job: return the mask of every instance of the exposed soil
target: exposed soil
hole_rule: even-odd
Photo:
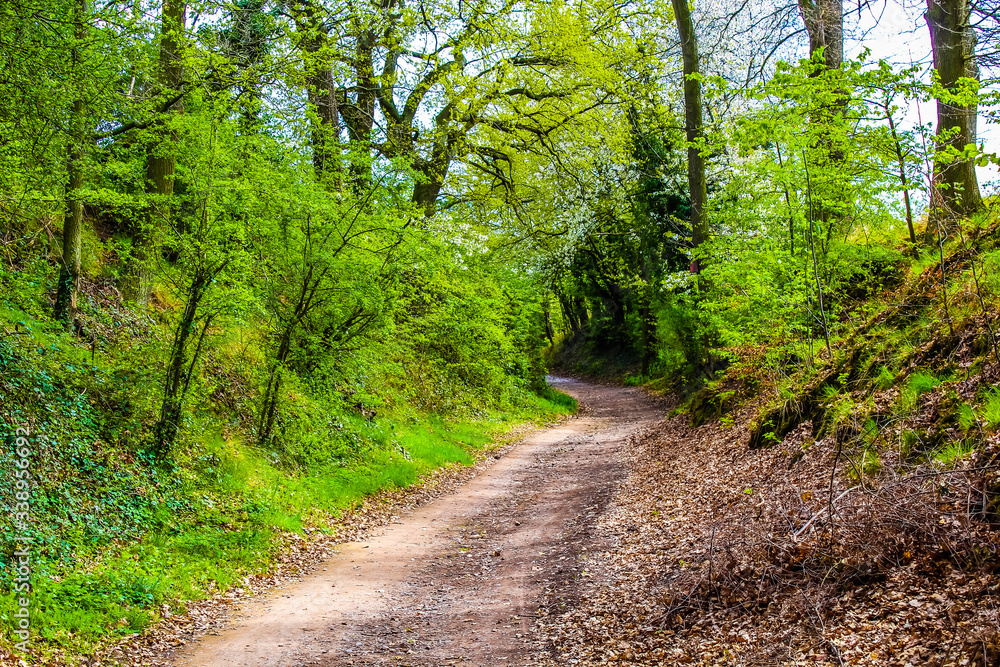
[[[608,547],[595,527],[627,475],[621,458],[626,442],[664,417],[663,407],[641,390],[601,386],[559,379],[557,386],[581,401],[579,417],[525,439],[493,466],[454,492],[414,509],[367,541],[346,543],[317,572],[244,607],[229,628],[191,644],[176,656],[175,664],[182,667],[236,665],[457,665],[480,666],[531,664],[543,659],[548,649],[536,633],[536,618],[571,607],[587,577],[587,556]]]

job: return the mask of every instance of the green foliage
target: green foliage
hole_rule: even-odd
[[[14,424],[32,424],[32,470],[37,482],[32,495],[34,559],[32,614],[40,631],[34,642],[73,651],[89,651],[110,639],[139,632],[161,616],[163,603],[173,608],[239,584],[243,576],[266,571],[275,555],[279,533],[329,529],[337,514],[382,490],[407,487],[438,466],[471,464],[475,454],[506,429],[523,421],[575,410],[575,401],[545,385],[539,394],[522,391],[504,403],[481,406],[479,419],[456,418],[414,411],[403,397],[384,402],[372,386],[369,393],[355,392],[348,401],[299,381],[302,418],[288,421],[303,442],[288,440],[280,450],[258,449],[244,437],[221,434],[232,429],[234,413],[199,410],[190,429],[183,431],[171,473],[156,465],[144,438],[156,408],[156,383],[126,381],[126,377],[143,377],[143,364],[135,365],[135,339],[120,350],[109,346],[91,364],[89,348],[79,346],[60,328],[5,305],[4,328],[16,317],[23,335],[0,337],[0,391],[3,408],[0,430],[0,469],[7,480],[13,457]],[[0,625],[10,628],[16,604],[11,570],[0,571]],[[12,488],[0,486],[0,538],[7,545],[16,533],[11,523]],[[354,400],[385,413],[369,418],[355,412]],[[149,343],[150,365],[164,349],[159,343]],[[322,424],[309,415],[324,414]],[[199,390],[200,402],[210,395]]]
[[[980,413],[980,417],[987,427],[994,430],[1000,427],[1000,388],[994,388],[986,393]]]

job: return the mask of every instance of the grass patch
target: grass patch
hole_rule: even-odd
[[[933,459],[945,467],[952,467],[958,462],[973,452],[975,442],[971,439],[964,439],[952,442],[941,448],[935,453]]]
[[[917,372],[911,375],[908,379],[901,393],[901,405],[904,410],[912,410],[916,405],[920,396],[931,391],[944,381],[931,374]]]
[[[882,366],[874,379],[874,383],[877,388],[881,390],[885,390],[891,388],[896,382],[897,374],[887,367]]]
[[[937,265],[940,259],[938,249],[934,248],[930,249],[922,250],[917,258],[912,260],[910,264],[911,276],[919,276],[928,268]]]
[[[960,427],[963,431],[967,431],[977,425],[978,420],[972,407],[965,403],[963,403],[959,406],[958,413],[958,422]]]
[[[860,482],[863,477],[877,474],[882,468],[882,464],[877,452],[873,447],[863,447],[858,458],[851,460],[847,472],[848,478],[854,483]]]
[[[980,412],[980,416],[990,430],[995,430],[1000,424],[1000,388],[994,388],[987,393],[982,407]]]
[[[349,458],[335,456],[320,464],[296,467],[238,439],[209,434],[192,443],[177,459],[176,486],[158,494],[145,487],[141,504],[145,531],[131,539],[93,544],[79,535],[59,538],[67,542],[56,560],[41,559],[33,575],[32,628],[37,628],[31,648],[40,654],[57,649],[70,653],[89,654],[110,640],[142,631],[162,616],[162,605],[179,610],[186,601],[202,599],[239,584],[248,575],[266,572],[277,553],[281,533],[302,533],[305,527],[329,531],[328,518],[358,505],[364,498],[386,489],[409,487],[430,471],[449,465],[472,465],[476,452],[513,427],[530,420],[546,421],[576,409],[576,400],[547,386],[540,394],[528,394],[515,407],[487,412],[478,421],[452,421],[437,415],[390,415],[370,423],[361,418],[343,417],[343,427],[357,436],[357,447]],[[0,571],[0,626],[6,636],[14,628],[17,600],[10,577]]]
[[[623,379],[623,385],[628,387],[641,386],[649,382],[650,378],[641,374],[626,374]]]

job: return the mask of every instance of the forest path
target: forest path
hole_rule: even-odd
[[[487,667],[531,664],[543,646],[534,634],[534,620],[540,604],[571,604],[581,576],[579,555],[602,548],[593,528],[625,476],[618,454],[626,438],[664,417],[662,408],[642,390],[596,385],[553,377],[552,383],[581,401],[579,416],[525,439],[493,466],[454,492],[417,508],[367,541],[345,544],[311,576],[245,606],[225,630],[189,645],[176,658],[177,667],[390,665]]]

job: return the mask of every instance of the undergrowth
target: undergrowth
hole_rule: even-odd
[[[946,244],[944,278],[939,257],[925,254],[911,263],[905,282],[873,297],[838,325],[849,333],[833,341],[832,356],[820,348],[810,354],[777,341],[768,355],[749,348],[734,350],[740,359],[687,404],[693,426],[702,422],[698,409],[706,405],[718,406],[719,417],[756,402],[748,434],[751,449],[765,449],[790,479],[825,486],[823,507],[807,507],[814,491],[803,491],[790,484],[777,508],[805,505],[794,522],[778,511],[771,524],[760,524],[731,544],[723,535],[714,536],[716,549],[744,553],[752,547],[736,543],[762,531],[771,536],[758,555],[761,560],[845,590],[883,579],[902,564],[917,563],[927,572],[938,573],[943,560],[974,572],[997,567],[995,530],[1000,517],[1000,455],[997,448],[1000,426],[1000,362],[996,345],[1000,284],[983,271],[999,254],[1000,225],[994,218],[991,224],[973,223]],[[698,604],[711,604],[715,583],[701,576]],[[760,380],[757,391],[732,393],[752,375]],[[727,575],[734,587],[751,585],[743,576]],[[733,419],[723,416],[719,427],[729,429]],[[800,577],[788,581],[804,586]]]
[[[183,436],[167,462],[156,458],[150,431],[158,408],[162,362],[169,338],[155,311],[148,318],[102,301],[99,293],[85,305],[82,317],[94,333],[91,341],[68,333],[49,319],[44,299],[26,297],[29,281],[36,296],[49,268],[39,265],[38,271],[0,272],[7,297],[0,299],[0,469],[5,483],[0,486],[0,546],[4,568],[0,569],[0,647],[12,648],[20,595],[14,592],[13,552],[22,536],[31,538],[30,655],[43,662],[57,650],[66,655],[86,655],[125,635],[142,632],[165,614],[184,610],[187,602],[216,595],[272,568],[289,534],[335,533],[340,517],[379,491],[409,487],[437,468],[473,465],[478,452],[504,433],[525,422],[545,422],[576,409],[576,401],[544,384],[537,369],[517,372],[536,374],[533,388],[499,376],[488,379],[487,394],[479,395],[476,385],[449,379],[445,369],[412,371],[441,378],[438,390],[451,392],[443,402],[415,396],[396,360],[371,354],[356,360],[353,372],[337,383],[319,379],[289,384],[282,404],[279,437],[262,444],[254,438],[254,405],[259,379],[251,370],[259,351],[252,331],[236,332],[214,349],[192,391],[194,408],[184,415]],[[26,426],[30,432],[31,523],[25,530],[13,524],[15,429]]]

